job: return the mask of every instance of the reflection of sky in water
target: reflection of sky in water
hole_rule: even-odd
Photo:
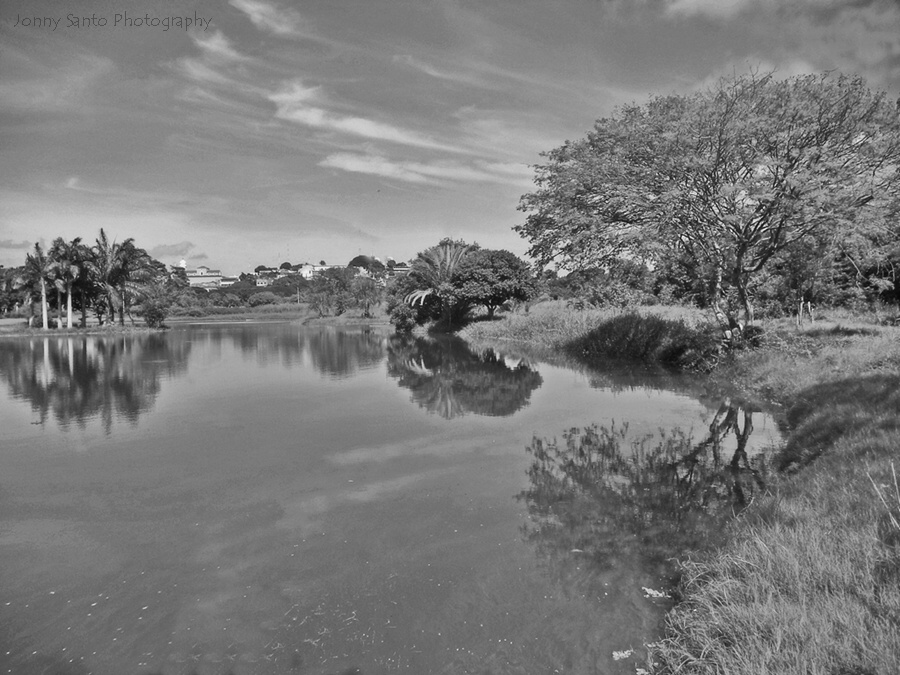
[[[439,385],[416,380],[415,387],[443,387],[439,401],[462,394],[452,408],[465,414],[448,418],[422,404],[388,360],[389,336],[360,330],[308,329],[286,325],[177,328],[149,347],[136,340],[117,351],[115,391],[105,388],[110,379],[95,373],[84,385],[84,410],[48,395],[47,381],[10,369],[10,346],[0,342],[5,447],[0,455],[0,506],[5,518],[0,534],[0,617],[0,643],[10,645],[15,666],[36,650],[42,667],[61,669],[71,656],[95,673],[182,672],[340,672],[356,666],[368,675],[406,668],[419,673],[491,668],[491,672],[547,672],[568,662],[568,672],[633,672],[633,664],[612,662],[611,651],[629,648],[654,631],[659,614],[640,589],[660,581],[636,556],[596,573],[603,595],[584,597],[562,577],[552,575],[521,534],[526,509],[514,497],[528,486],[529,446],[533,436],[558,437],[565,429],[616,420],[637,436],[677,425],[701,435],[716,412],[685,393],[638,387],[598,388],[595,375],[503,358],[502,405],[469,394],[483,355],[462,352],[462,365],[433,350],[428,356],[447,376]],[[32,374],[45,363],[41,344],[15,356]],[[753,434],[775,433],[775,425],[756,414]],[[68,352],[63,347],[55,363],[68,370]],[[36,401],[48,411],[42,425],[33,409]],[[118,415],[117,395],[131,404]]]

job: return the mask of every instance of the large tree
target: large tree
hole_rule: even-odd
[[[49,328],[49,318],[47,298],[47,288],[52,272],[52,262],[38,242],[34,244],[33,252],[27,254],[25,263],[20,275],[16,280],[15,285],[19,288],[25,289],[32,305],[35,297],[39,293],[41,308],[42,326],[45,330]],[[29,326],[33,319],[33,310],[32,315],[29,319]]]
[[[406,300],[410,305],[423,304],[430,297],[437,298],[441,320],[444,326],[450,326],[462,320],[470,308],[471,303],[459,297],[450,282],[456,270],[469,254],[478,249],[477,244],[470,245],[462,241],[456,241],[446,238],[437,245],[419,253],[417,257],[412,263],[409,277],[415,284],[416,290],[408,295]]]
[[[859,223],[889,222],[897,211],[897,192],[900,182],[900,118],[897,105],[868,87],[862,78],[827,74],[778,79],[771,75],[750,74],[725,78],[707,90],[690,95],[656,96],[645,104],[622,106],[612,117],[598,120],[586,139],[567,143],[544,155],[548,162],[535,168],[537,190],[523,197],[519,208],[530,215],[516,230],[531,242],[530,254],[544,264],[554,261],[568,269],[603,264],[617,256],[659,261],[673,255],[686,256],[695,274],[707,284],[709,301],[724,330],[737,334],[753,321],[752,280],[778,252],[817,233],[852,231]]]
[[[69,242],[65,241],[61,236],[53,241],[49,253],[54,283],[59,291],[65,293],[67,301],[67,318],[66,327],[71,329],[73,325],[73,287],[80,277],[86,273],[86,258],[84,248],[81,244],[81,238],[77,237]],[[60,319],[58,328],[62,328],[63,323]]]
[[[141,297],[145,285],[157,277],[166,274],[165,266],[155,260],[144,250],[135,246],[133,238],[129,238],[120,243],[110,239],[102,228],[92,250],[91,271],[106,298],[110,320],[113,320],[118,309],[120,325],[124,325],[124,318],[132,301]]]
[[[510,300],[526,300],[533,296],[537,287],[536,281],[528,264],[507,250],[481,249],[472,252],[462,261],[453,274],[450,281],[455,293],[460,300],[476,305],[482,305],[487,309],[489,317],[493,317],[496,308]]]

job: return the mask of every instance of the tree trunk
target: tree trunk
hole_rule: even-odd
[[[49,313],[47,300],[46,281],[41,277],[41,296],[42,318],[42,325],[44,330],[49,329],[49,320],[48,315]]]
[[[727,342],[731,342],[734,336],[733,332],[735,325],[733,318],[726,312],[722,305],[722,298],[723,294],[722,283],[722,276],[721,271],[717,270],[713,284],[712,295],[712,307],[715,318],[719,324]]]
[[[70,282],[67,286],[67,327],[71,330],[73,327],[73,313],[72,290],[72,285]]]
[[[57,287],[56,291],[57,299],[57,324],[56,328],[59,330],[63,329],[65,326],[63,319],[63,310],[62,295],[62,291]]]
[[[80,290],[81,306],[81,311],[82,315],[81,320],[81,327],[86,329],[87,321],[87,308],[85,298],[85,294],[83,289]]]
[[[735,272],[735,284],[743,316],[743,321],[738,324],[738,328],[741,333],[749,326],[753,324],[754,316],[753,308],[747,290],[747,280],[745,276],[739,272]]]

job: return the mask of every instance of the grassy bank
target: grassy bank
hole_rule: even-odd
[[[900,492],[895,471],[900,470],[900,331],[894,328],[824,322],[799,332],[783,324],[770,326],[761,349],[740,354],[717,373],[782,405],[790,432],[775,462],[783,474],[767,495],[732,525],[730,543],[712,556],[684,562],[680,604],[669,614],[667,636],[655,648],[656,673],[775,673],[894,674],[900,672]]]
[[[268,321],[279,322],[289,321],[306,325],[355,326],[363,325],[382,326],[391,325],[382,307],[373,308],[370,317],[364,317],[362,310],[354,309],[339,316],[322,316],[310,310],[307,303],[298,304],[265,305],[253,308],[242,307],[234,308],[204,308],[203,313],[182,313],[167,317],[165,323],[167,327],[180,324],[193,323],[264,322]],[[85,328],[44,329],[40,327],[28,327],[25,320],[0,319],[0,336],[14,337],[33,336],[126,334],[152,332],[156,329],[149,329],[142,318],[136,316],[133,323],[128,320],[124,326],[117,324],[98,325],[93,318]]]
[[[666,637],[653,646],[651,671],[662,674],[689,673],[740,675],[782,673],[860,675],[900,673],[900,492],[896,472],[900,472],[900,330],[840,317],[841,321],[822,320],[800,331],[787,321],[766,324],[761,346],[723,359],[709,377],[738,386],[750,396],[767,399],[779,409],[788,429],[786,443],[772,460],[781,472],[763,496],[730,525],[728,543],[715,553],[680,562],[682,577],[678,605],[668,614]],[[659,359],[667,342],[688,341],[692,327],[704,334],[703,319],[671,309],[642,309],[646,325],[619,312],[575,313],[557,305],[466,330],[467,339],[514,340],[590,356],[618,354],[648,360]],[[660,319],[673,321],[675,338],[662,337]]]
[[[24,323],[0,325],[0,337],[51,337],[93,335],[120,335],[143,334],[158,332],[162,329],[152,329],[143,324],[121,326],[117,324],[100,326],[95,324],[82,328],[78,327],[55,329],[57,328],[44,329],[40,327],[29,327]]]
[[[669,365],[685,369],[710,369],[717,360],[721,339],[702,311],[691,308],[675,306],[640,307],[626,310],[614,309],[574,310],[559,301],[539,303],[527,313],[506,315],[502,320],[475,322],[459,333],[465,339],[475,341],[510,341],[591,361],[617,359]]]

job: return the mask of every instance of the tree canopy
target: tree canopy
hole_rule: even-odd
[[[510,300],[526,300],[533,296],[537,287],[529,265],[507,250],[481,249],[469,253],[462,261],[451,277],[451,284],[459,298],[474,305],[482,305],[487,308],[489,317],[493,315],[497,307]]]
[[[689,95],[655,96],[643,105],[633,104],[618,109],[612,117],[598,120],[588,136],[545,153],[546,163],[536,167],[536,190],[522,197],[520,209],[528,214],[525,223],[514,228],[531,243],[529,254],[545,265],[554,261],[567,270],[603,265],[620,256],[658,265],[675,256],[687,258],[693,273],[708,287],[710,303],[724,329],[739,332],[753,321],[753,281],[774,257],[789,246],[801,246],[813,237],[889,226],[897,217],[900,176],[900,120],[897,104],[868,88],[863,78],[826,74],[777,79],[771,74],[749,74],[722,79],[709,89]]]

